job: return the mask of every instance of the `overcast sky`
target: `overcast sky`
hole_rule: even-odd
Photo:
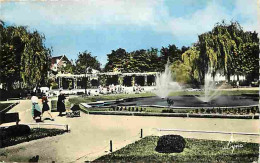
[[[87,50],[97,57],[103,66],[107,61],[107,54],[118,48],[124,48],[129,52],[134,50],[143,49],[147,49],[151,47],[159,48],[174,44],[179,47],[184,46],[188,46],[197,41],[197,36],[212,29],[216,23],[224,20],[228,22],[233,21],[238,21],[242,26],[246,30],[254,31],[255,30],[259,32],[260,6],[260,0],[88,0],[74,1],[70,0],[64,1],[47,1],[41,2],[37,1],[1,2],[0,18],[8,25],[25,25],[31,30],[36,30],[45,35],[46,39],[45,46],[53,48],[53,56],[65,54],[71,59],[76,59],[79,52]]]

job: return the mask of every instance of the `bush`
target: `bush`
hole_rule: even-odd
[[[237,110],[238,114],[241,114],[241,108],[238,108]]]
[[[115,105],[114,107],[113,105],[112,110],[115,111],[116,109]]]
[[[58,89],[58,83],[54,82],[51,83],[51,88],[54,89]]]
[[[184,149],[186,144],[185,140],[182,136],[178,135],[163,135],[165,136],[161,136],[158,141],[155,150],[160,153],[178,153],[183,152]]]
[[[8,127],[3,130],[5,136],[10,137],[16,136],[20,136],[25,135],[30,133],[30,127],[27,125],[12,125],[14,126],[10,126]]]
[[[251,108],[251,113],[255,114],[256,112],[256,108],[254,107]]]

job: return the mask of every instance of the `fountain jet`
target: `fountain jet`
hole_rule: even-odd
[[[205,73],[204,86],[204,94],[198,97],[196,96],[198,99],[204,103],[208,103],[220,95],[220,91],[218,90],[222,87],[223,83],[221,86],[217,87],[216,86],[215,82],[212,76],[211,77],[212,72],[211,74],[211,70],[210,68],[206,74]]]
[[[170,92],[177,91],[181,90],[181,89],[180,85],[176,82],[173,81],[172,77],[172,73],[169,66],[169,60],[165,66],[165,71],[160,74],[157,74],[156,77],[156,89],[155,94],[160,97],[164,99],[165,98],[169,95]]]

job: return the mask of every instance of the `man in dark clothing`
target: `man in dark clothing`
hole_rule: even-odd
[[[59,113],[59,115],[57,116],[62,116],[62,112],[65,112],[66,111],[65,106],[65,99],[66,99],[63,93],[59,93],[61,94],[58,96],[57,107],[57,109]]]

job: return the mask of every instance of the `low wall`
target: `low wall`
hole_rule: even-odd
[[[185,117],[190,118],[188,117],[195,118],[220,118],[237,119],[259,119],[259,115],[233,115],[215,114],[199,114],[181,113],[150,113],[138,112],[134,112],[110,111],[87,111],[83,109],[80,109],[84,112],[88,114],[97,115],[115,115],[132,116],[150,116],[167,117]]]

